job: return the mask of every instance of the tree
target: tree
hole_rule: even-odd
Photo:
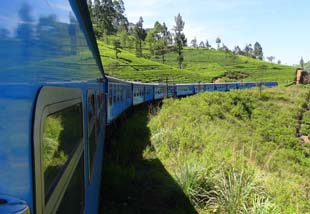
[[[244,49],[244,51],[243,49],[244,55],[251,57],[254,57],[254,51],[251,44],[247,44]]]
[[[222,50],[227,53],[231,52],[230,51],[228,47],[223,43],[221,49]]]
[[[274,56],[270,56],[266,57],[269,62],[272,63],[275,58]]]
[[[242,55],[242,52],[240,47],[239,46],[235,46],[233,53],[237,55]]]
[[[97,30],[96,34],[102,36],[103,34],[110,35],[116,33],[119,28],[124,28],[122,27],[128,28],[129,23],[127,19],[124,14],[125,10],[124,4],[123,0],[94,0],[94,2],[92,5],[92,0],[88,0],[91,9],[91,12],[92,20],[96,27],[95,29]]]
[[[218,48],[216,49],[220,49],[221,40],[218,36],[216,39],[217,46]]]
[[[87,0],[88,9],[89,11],[90,17],[93,17],[93,10],[92,12],[93,8],[93,5],[92,0]]]
[[[277,60],[279,61],[276,63],[281,64],[281,60]]]
[[[178,59],[177,57],[178,63],[180,68],[182,68],[183,61],[184,61],[183,53],[182,51],[184,46],[186,46],[187,42],[187,40],[184,33],[183,32],[185,24],[185,23],[182,18],[182,17],[179,12],[179,14],[175,17],[175,25],[173,29],[175,33],[175,37],[174,38],[176,47],[178,54]]]
[[[302,56],[300,60],[300,65],[303,70],[304,67],[304,61]]]
[[[121,49],[121,44],[119,40],[120,39],[116,39],[113,41],[113,45],[115,53],[115,59],[118,59],[118,54],[121,53],[120,47]]]
[[[257,41],[254,45],[254,55],[256,59],[263,60],[263,49],[259,43]]]
[[[136,55],[140,57],[142,56],[142,42],[145,40],[146,36],[146,32],[144,28],[143,27],[143,22],[144,22],[142,17],[141,16],[139,20],[136,24],[134,29],[134,33],[136,41]]]
[[[212,48],[212,46],[210,45],[208,40],[207,39],[205,45],[207,49]]]
[[[198,46],[196,37],[191,41],[192,47],[197,48]]]
[[[203,41],[201,41],[199,45],[200,48],[205,48],[206,47]]]

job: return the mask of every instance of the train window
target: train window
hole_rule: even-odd
[[[56,213],[58,214],[79,213],[84,213],[84,199],[85,195],[84,191],[84,161],[83,154],[82,156],[77,167],[74,172],[71,180],[58,209]]]
[[[40,214],[45,213],[56,213],[63,199],[64,194],[69,190],[67,186],[76,179],[72,177],[84,152],[83,133],[83,118],[82,91],[77,88],[55,87],[46,86],[41,89],[37,99],[36,104],[33,133],[34,148],[34,166],[35,192],[36,196],[35,207],[36,213]],[[84,171],[80,173],[84,176]],[[84,195],[81,191],[78,193]],[[81,195],[76,196],[83,197]]]
[[[59,179],[68,161],[71,157],[74,151],[77,147],[79,143],[82,139],[82,109],[81,104],[76,104],[76,105],[56,113],[50,115],[45,119],[43,127],[43,161],[44,183],[45,200],[47,201]]]

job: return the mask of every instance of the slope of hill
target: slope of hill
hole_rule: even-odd
[[[287,88],[279,87],[279,88],[264,90],[262,96],[257,89],[224,93],[205,93],[179,100],[165,100],[161,111],[151,119],[149,124],[152,146],[154,146],[158,157],[192,202],[201,213],[307,213],[310,208],[309,198],[310,192],[310,186],[308,180],[310,176],[310,144],[301,144],[296,136],[299,114],[309,106],[309,88],[293,87]]]
[[[273,64],[243,56],[234,55],[220,51],[203,49],[185,48],[184,55],[185,60],[183,69],[179,69],[176,60],[177,56],[176,53],[170,53],[166,55],[166,60],[165,64],[161,63],[161,59],[152,57],[151,59],[140,58],[136,57],[133,51],[122,49],[117,60],[113,46],[106,45],[103,41],[98,41],[99,49],[101,53],[101,57],[107,74],[120,78],[130,80],[136,80],[146,82],[151,82],[166,81],[167,78],[169,82],[177,83],[184,82],[211,82],[217,79],[224,81],[277,81],[283,85],[294,80],[295,67]]]

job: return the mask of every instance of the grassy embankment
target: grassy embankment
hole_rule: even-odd
[[[306,100],[310,89],[299,87],[286,88],[280,87],[275,89],[267,89],[260,95],[258,89],[249,90],[226,93],[217,92],[213,93],[205,93],[179,100],[165,99],[161,111],[150,114],[150,119],[144,114],[137,113],[123,126],[114,139],[115,143],[113,158],[105,161],[106,188],[113,193],[108,199],[107,207],[112,211],[117,211],[120,206],[124,209],[133,210],[137,213],[153,208],[164,213],[181,213],[184,195],[191,201],[191,206],[185,203],[187,208],[193,206],[198,213],[307,213],[310,209],[310,186],[308,180],[310,176],[310,144],[300,144],[300,140],[296,135],[296,129],[299,125],[299,115],[308,108],[309,104]],[[163,212],[170,203],[174,204],[167,212]],[[133,150],[139,158],[132,158]],[[163,201],[170,201],[165,206]],[[182,191],[174,191],[180,187]]]
[[[118,60],[115,59],[115,52],[112,46],[107,45],[101,41],[97,41],[106,73],[119,78],[131,80],[137,80],[147,82],[157,82],[159,79],[165,81],[167,77],[169,82],[185,82],[209,82],[218,77],[224,77],[221,81],[277,81],[282,85],[292,82],[294,79],[295,67],[273,64],[253,59],[248,57],[229,54],[221,51],[202,49],[185,48],[184,55],[185,60],[183,69],[179,69],[176,60],[176,53],[170,53],[166,55],[166,61],[164,65],[161,60],[153,57],[149,59],[136,57],[133,50],[122,49]],[[145,55],[149,55],[147,52]]]

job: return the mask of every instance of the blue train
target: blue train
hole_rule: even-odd
[[[248,82],[242,83],[238,82],[230,83],[206,83],[174,84],[162,84],[133,82],[121,80],[113,77],[106,76],[108,87],[108,94],[109,98],[107,108],[107,122],[109,123],[117,118],[119,115],[130,107],[143,103],[165,98],[174,97],[178,97],[187,96],[203,92],[222,91],[226,91],[247,89],[260,86],[269,87],[269,88],[277,86],[279,84],[276,82]]]
[[[0,213],[38,214],[60,213],[98,213],[101,176],[106,125],[112,121],[128,108],[142,103],[167,97],[174,97],[185,96],[206,91],[225,91],[255,87],[257,83],[190,84],[178,84],[174,85],[158,84],[149,84],[125,81],[105,76],[85,0],[46,0],[42,1],[34,0],[21,1],[17,0],[2,0],[0,4],[0,145]],[[264,86],[271,87],[276,86],[277,82],[264,82]]]

